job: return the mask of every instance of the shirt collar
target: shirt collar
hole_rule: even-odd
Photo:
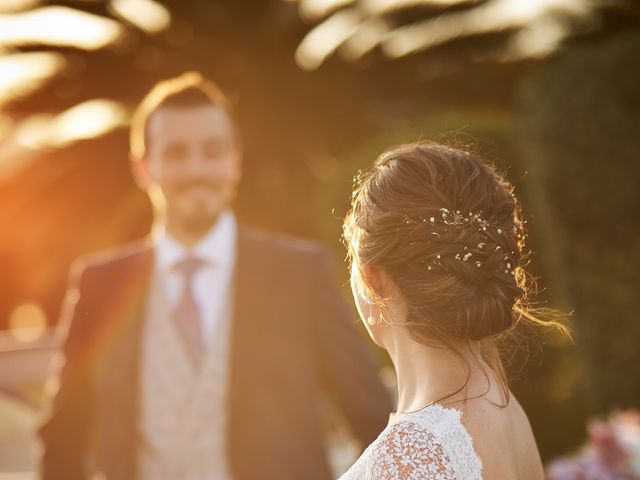
[[[235,216],[231,210],[225,210],[216,223],[198,243],[191,249],[187,248],[165,231],[160,231],[156,239],[156,265],[160,271],[170,271],[175,264],[190,254],[202,259],[211,265],[226,268],[230,267],[235,262],[235,248],[237,233],[237,225]]]

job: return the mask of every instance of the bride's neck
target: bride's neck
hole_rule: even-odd
[[[398,384],[398,412],[410,412],[415,411],[455,393],[447,401],[453,401],[467,397],[478,392],[469,392],[475,382],[476,374],[482,367],[477,364],[481,359],[479,345],[472,345],[461,349],[459,356],[448,348],[425,345],[414,340],[406,329],[402,327],[389,327],[395,330],[392,334],[387,348],[396,372]]]

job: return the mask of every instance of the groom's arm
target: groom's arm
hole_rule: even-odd
[[[324,252],[316,257],[317,264],[313,269],[312,293],[313,297],[314,315],[312,326],[317,347],[317,360],[323,385],[342,411],[358,439],[366,446],[373,441],[386,425],[392,408],[390,395],[380,381],[378,364],[375,360],[370,347],[362,334],[358,331],[356,317],[353,309],[347,304],[334,276],[333,262],[330,256]]]
[[[89,477],[86,469],[89,447],[89,440],[92,421],[92,402],[89,372],[89,359],[86,354],[89,324],[86,273],[78,262],[72,269],[70,286],[66,296],[61,315],[59,327],[66,335],[61,352],[56,356],[56,373],[46,386],[47,402],[44,421],[39,431],[41,442],[40,472],[42,480],[83,480]]]

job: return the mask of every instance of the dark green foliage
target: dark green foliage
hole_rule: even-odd
[[[545,243],[549,244],[550,257],[543,259],[546,271],[553,274],[552,293],[574,311],[573,326],[581,362],[582,391],[589,413],[603,413],[613,408],[640,405],[640,323],[637,318],[640,307],[640,251],[638,238],[640,234],[640,191],[638,184],[640,175],[640,31],[623,32],[608,39],[595,39],[568,47],[551,62],[529,83],[522,96],[520,135],[523,154],[531,168],[531,184],[547,200],[537,209],[546,224]]]

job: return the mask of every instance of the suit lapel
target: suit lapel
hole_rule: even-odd
[[[227,402],[229,415],[227,427],[228,431],[227,440],[228,456],[234,478],[246,478],[247,465],[245,453],[252,450],[248,442],[252,436],[245,434],[251,429],[250,406],[256,401],[252,394],[252,365],[255,361],[258,344],[253,328],[254,320],[260,318],[261,292],[261,281],[264,277],[264,263],[260,241],[255,238],[254,233],[244,227],[239,227],[238,232],[235,273],[234,271],[232,320],[230,339],[230,369]]]
[[[110,291],[105,293],[103,306],[109,313],[105,318],[107,325],[104,331],[104,354],[98,374],[97,392],[98,412],[102,418],[105,435],[103,439],[107,460],[114,468],[117,464],[123,471],[114,473],[114,478],[134,478],[133,473],[135,466],[139,404],[141,357],[141,338],[145,305],[149,289],[154,257],[152,248],[146,244],[141,250],[133,255],[116,270],[109,281]]]
[[[245,353],[250,346],[246,344],[250,336],[250,324],[251,318],[254,313],[251,291],[255,286],[256,280],[255,261],[257,257],[250,234],[245,228],[239,227],[236,254],[236,262],[233,279],[233,298],[230,335],[230,369],[228,394],[231,417],[234,417],[234,406],[237,406],[237,402],[244,394],[245,374],[249,366],[249,362]]]

